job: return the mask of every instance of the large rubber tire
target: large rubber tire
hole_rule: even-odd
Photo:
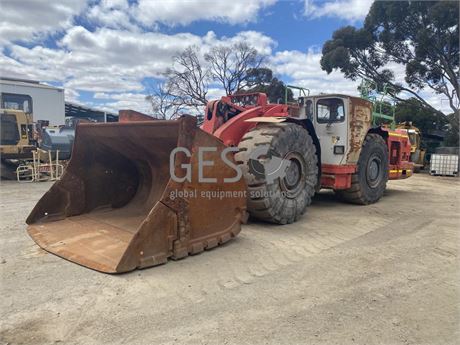
[[[371,204],[376,202],[382,197],[386,187],[389,172],[388,169],[389,165],[388,160],[388,148],[383,138],[377,134],[368,134],[365,139],[363,144],[357,166],[357,172],[352,175],[352,181],[351,188],[346,190],[336,191],[339,197],[343,200],[351,203],[363,205]]]
[[[238,147],[239,151],[235,156],[236,161],[242,169],[244,177],[248,187],[247,196],[247,205],[248,211],[252,217],[260,220],[277,224],[285,224],[295,222],[306,210],[315,192],[318,175],[316,148],[310,135],[302,126],[292,123],[279,123],[277,124],[261,124],[244,135]],[[287,169],[276,169],[277,172],[285,171],[278,177],[274,177],[278,174],[272,174],[265,168],[274,162],[288,165]],[[268,148],[267,154],[263,154],[258,157],[253,157],[250,155],[264,148]]]

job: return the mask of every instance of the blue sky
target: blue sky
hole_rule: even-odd
[[[314,19],[310,19],[303,15],[305,8],[305,3],[300,1],[279,1],[273,5],[263,9],[258,13],[256,21],[242,24],[243,25],[231,25],[224,23],[205,21],[199,21],[187,26],[187,31],[199,35],[203,35],[212,30],[219,36],[232,36],[243,30],[252,30],[260,32],[274,39],[277,43],[276,50],[306,50],[308,47],[315,46],[321,47],[324,42],[331,37],[332,32],[339,27],[350,24],[350,20],[338,17],[323,17]],[[172,33],[181,32],[184,28],[180,27],[170,28],[163,28]],[[357,20],[353,23],[360,26],[361,20]]]
[[[172,57],[191,45],[197,45],[203,53],[212,46],[244,41],[254,46],[265,58],[266,63],[282,80],[309,88],[314,92],[339,92],[356,94],[356,83],[345,79],[338,71],[328,75],[319,67],[321,47],[337,28],[347,25],[360,26],[371,4],[372,0],[301,0],[297,1],[253,0],[214,1],[208,0],[81,0],[45,1],[31,0],[2,0],[2,10],[4,22],[0,24],[0,75],[34,79],[66,88],[66,100],[112,111],[128,108],[149,112],[149,107],[144,96],[149,93],[149,86],[161,79],[161,75],[172,64]],[[223,92],[215,85],[210,86],[209,98],[219,97]]]

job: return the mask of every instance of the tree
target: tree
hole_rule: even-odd
[[[235,93],[256,83],[247,78],[249,73],[259,68],[263,58],[256,50],[245,43],[235,43],[228,46],[223,45],[212,47],[208,53],[201,57],[199,47],[193,46],[188,48],[174,57],[172,67],[166,70],[164,83],[157,85],[145,99],[151,104],[153,110],[159,117],[166,118],[177,115],[183,112],[192,110],[197,113],[201,113],[203,108],[208,102],[207,96],[210,85],[220,87],[228,94]],[[270,80],[273,80],[270,69]]]
[[[419,101],[419,105],[429,109],[435,113],[447,115],[436,108],[429,100],[417,91],[428,88],[447,99],[453,112],[459,111],[459,33],[459,3],[455,1],[374,1],[365,20],[364,27],[360,29],[350,26],[342,28],[334,32],[332,38],[323,45],[321,66],[328,74],[337,69],[343,72],[346,78],[354,80],[361,77],[372,80],[380,85],[387,83],[393,87],[391,94],[394,98],[402,102],[409,102],[400,94],[404,91]],[[405,78],[406,86],[396,82],[394,73],[389,67],[391,63],[405,66]]]
[[[432,133],[436,133],[437,131],[441,131],[445,133],[443,145],[448,146],[459,146],[459,119],[458,112],[450,114],[446,116],[435,113],[430,109],[423,106],[417,98],[411,98],[404,102],[398,102],[395,109],[396,119],[397,123],[402,122],[409,121],[421,131],[423,137],[429,136]]]
[[[188,48],[173,58],[173,66],[167,69],[165,75],[166,79],[165,83],[166,87],[165,91],[167,91],[171,99],[182,102],[182,106],[199,110],[203,106],[207,104],[207,97],[210,75],[208,70],[203,67],[198,56],[199,49],[193,46]]]
[[[246,43],[242,42],[227,46],[222,45],[214,47],[204,56],[205,60],[209,65],[209,72],[213,80],[218,82],[223,88],[227,95],[234,93],[247,86],[247,80],[246,78],[248,71],[258,68],[261,64],[263,60],[262,56],[258,54],[257,50],[251,47]]]
[[[283,103],[285,99],[286,86],[284,82],[273,76],[272,70],[268,68],[254,68],[247,71],[245,83],[248,86],[237,93],[249,93],[262,92],[266,94],[270,103]],[[288,100],[293,101],[293,95],[292,90],[288,89]]]
[[[273,79],[273,73],[271,69],[264,67],[260,67],[258,68],[252,68],[247,71],[245,78],[246,83],[246,87],[249,88],[266,85],[270,83]]]
[[[397,123],[408,121],[414,123],[412,124],[421,130],[422,134],[428,134],[431,130],[441,130],[448,122],[445,117],[433,112],[432,110],[421,105],[419,100],[415,98],[411,98],[404,102],[398,102],[395,109],[396,121]]]
[[[452,113],[447,116],[449,121],[449,123],[447,131],[446,136],[444,139],[444,145],[446,146],[450,146],[459,147],[459,143],[460,139],[459,136],[459,123],[460,119],[459,118],[459,112],[455,112],[453,113]]]
[[[178,117],[185,110],[186,106],[186,102],[180,97],[173,94],[167,85],[163,83],[158,83],[160,84],[155,85],[149,94],[145,99],[150,103],[152,111],[153,117],[160,119],[173,119]]]

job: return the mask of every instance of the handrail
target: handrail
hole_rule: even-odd
[[[395,99],[391,96],[391,92],[395,92],[394,87],[386,83],[383,84],[383,88],[382,92],[379,92],[377,83],[374,81],[366,79],[362,79],[361,83],[359,87],[360,93],[362,98],[369,100],[373,105],[372,120],[372,124],[376,127],[378,119],[388,120],[389,122],[390,128],[394,129],[396,125],[395,116]],[[386,101],[390,109],[391,114],[385,114],[385,109],[383,109],[383,104],[384,106]],[[376,98],[380,95],[379,99]]]
[[[290,85],[285,85],[285,104],[288,104],[288,89],[294,89],[299,90],[299,98],[303,92],[303,96],[306,97],[310,95],[310,89],[298,86]]]

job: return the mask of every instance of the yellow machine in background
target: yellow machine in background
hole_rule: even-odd
[[[411,160],[414,164],[414,172],[420,172],[420,170],[424,169],[425,165],[425,161],[426,149],[421,147],[421,131],[416,127],[412,125],[412,122],[408,121],[401,123],[396,126],[397,129],[406,129],[408,133],[409,139],[411,143]]]
[[[0,93],[0,156],[1,160],[0,173],[1,178],[5,179],[31,182],[35,181],[54,180],[59,179],[63,171],[63,166],[59,161],[59,151],[60,147],[54,150],[49,138],[51,134],[61,130],[60,128],[41,128],[41,142],[44,142],[43,149],[39,144],[38,131],[34,128],[33,115],[33,101],[30,95],[16,94],[10,94]],[[71,145],[64,141],[67,146],[60,145],[70,151]],[[47,141],[43,140],[43,134],[47,135]],[[42,133],[47,129],[50,133]]]
[[[16,179],[16,170],[19,160],[28,159],[33,159],[33,152],[36,148],[33,137],[33,123],[32,114],[28,113],[23,110],[9,109],[0,109],[0,131],[1,129],[0,137],[1,141],[0,146],[1,168],[1,177],[8,179]]]

